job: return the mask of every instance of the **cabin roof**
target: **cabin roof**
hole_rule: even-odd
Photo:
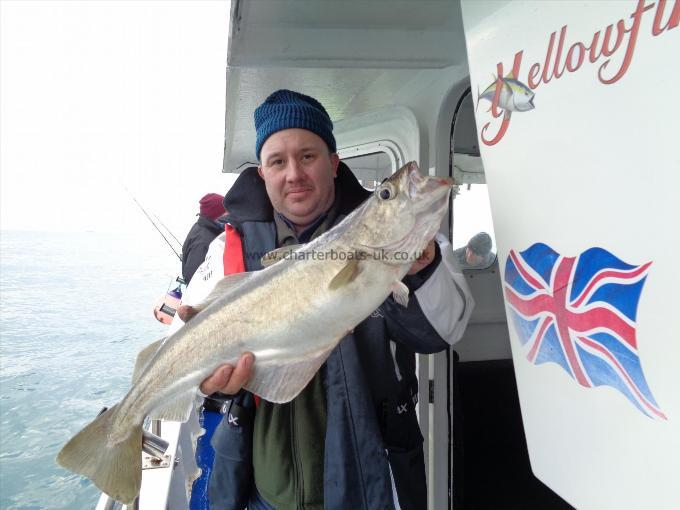
[[[396,0],[262,0],[254,2],[233,0],[230,20],[226,102],[224,172],[235,172],[245,163],[255,161],[254,145],[255,139],[252,117],[254,108],[276,89],[289,88],[311,95],[322,102],[335,122],[365,112],[396,104],[407,104],[410,96],[426,93],[428,71],[460,66],[467,70],[467,60],[460,8],[458,0],[421,0],[417,2]]]

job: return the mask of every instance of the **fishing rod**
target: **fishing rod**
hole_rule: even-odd
[[[153,214],[154,218],[155,218],[166,231],[166,232],[170,234],[175,241],[180,245],[182,245],[182,243],[170,230],[160,219],[154,212]]]
[[[158,232],[163,238],[173,252],[178,258],[181,263],[182,259],[181,256],[174,247],[144,208],[138,201],[129,189],[125,185],[125,189],[130,195],[130,196]],[[173,234],[163,224],[163,226],[178,243],[181,244]],[[160,220],[157,221],[162,224]]]

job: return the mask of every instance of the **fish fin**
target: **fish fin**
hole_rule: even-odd
[[[253,364],[254,371],[253,375],[244,387],[249,391],[272,403],[285,403],[290,401],[294,398],[306,387],[328,357],[337,343],[333,341],[328,347],[288,362],[264,366],[258,365],[257,361]]]
[[[359,266],[359,262],[356,258],[348,261],[346,265],[341,269],[331,281],[329,285],[329,290],[336,290],[352,282],[356,278],[360,271]]]
[[[264,255],[261,259],[261,263],[264,268],[268,267],[284,259],[288,256],[294,251],[300,248],[303,244],[299,244],[295,245],[290,245],[281,247],[271,251]]]
[[[162,344],[165,339],[165,337],[150,344],[138,353],[134,368],[132,379],[132,386],[136,383],[143,372],[148,365],[149,362],[158,349]]]
[[[392,286],[392,296],[396,302],[404,307],[408,307],[409,297],[409,290],[407,286],[401,281],[395,281]]]
[[[219,298],[223,296],[238,286],[249,278],[255,272],[242,272],[228,275],[219,281],[210,293],[201,303],[192,306],[197,313],[202,311]]]
[[[496,91],[496,82],[494,81],[483,91],[479,97],[478,101],[482,99],[486,99],[490,101],[492,101]],[[479,90],[478,93],[479,95]]]
[[[514,72],[511,70],[506,76],[505,78],[508,79],[515,79]]]
[[[196,393],[194,389],[192,391],[183,393],[176,397],[158,406],[149,413],[149,418],[170,421],[184,422],[188,420],[194,407],[194,402],[196,398]]]
[[[134,427],[126,439],[114,445],[109,445],[108,438],[118,406],[116,405],[100,415],[77,434],[62,448],[57,457],[58,464],[65,468],[90,478],[97,487],[114,499],[128,505],[132,503],[139,493],[141,485],[142,467],[142,428],[141,424]]]

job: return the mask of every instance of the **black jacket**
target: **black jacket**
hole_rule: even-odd
[[[197,222],[193,225],[184,242],[182,249],[182,273],[184,281],[188,284],[197,269],[204,260],[210,244],[224,229],[217,223],[204,216],[199,216]]]

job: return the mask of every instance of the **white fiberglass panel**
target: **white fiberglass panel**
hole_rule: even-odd
[[[672,94],[680,77],[677,57],[680,53],[680,1],[644,1],[462,2],[472,89],[475,94],[479,145],[488,183],[516,375],[532,467],[536,475],[575,507],[587,509],[620,508],[669,508],[677,506],[677,475],[680,471],[680,381],[677,315],[678,261],[680,231],[675,224],[680,215],[678,134],[680,130],[680,104]]]

